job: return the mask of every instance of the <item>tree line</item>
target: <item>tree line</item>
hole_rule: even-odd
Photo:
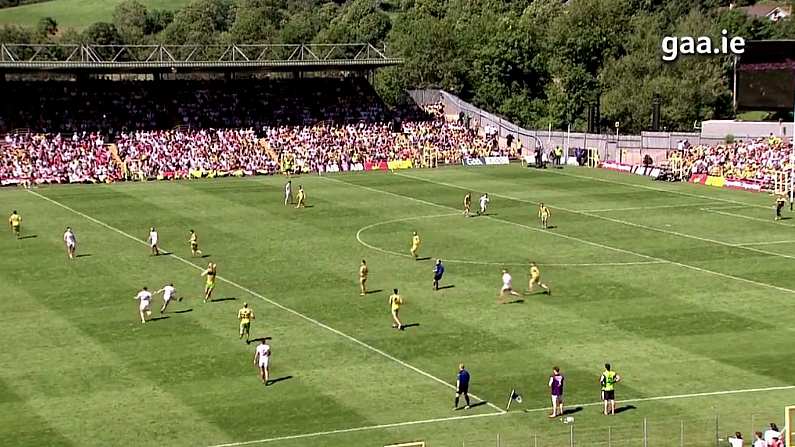
[[[167,44],[338,43],[367,42],[405,60],[405,65],[380,70],[375,77],[376,89],[389,104],[404,101],[406,88],[440,88],[528,128],[585,129],[588,109],[598,105],[603,127],[620,121],[622,131],[636,132],[650,128],[653,101],[660,101],[660,126],[669,130],[692,130],[693,123],[706,119],[732,117],[732,58],[728,56],[683,56],[673,62],[663,62],[660,44],[664,36],[710,36],[716,43],[723,30],[746,39],[795,39],[795,17],[774,21],[750,16],[738,8],[751,2],[719,0],[352,0],[195,0],[178,11],[150,9],[137,0],[126,0],[117,6],[111,22],[95,23],[84,30],[60,29],[55,21],[46,17],[34,29],[8,25],[0,29],[0,43],[41,43],[48,42],[114,44]]]

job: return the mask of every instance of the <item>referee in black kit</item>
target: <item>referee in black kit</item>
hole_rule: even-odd
[[[464,364],[462,362],[459,366],[459,371],[457,375],[456,388],[456,393],[453,410],[458,410],[459,400],[462,394],[467,405],[463,409],[470,409],[470,401],[468,393],[469,384],[470,380],[470,374],[465,368]]]

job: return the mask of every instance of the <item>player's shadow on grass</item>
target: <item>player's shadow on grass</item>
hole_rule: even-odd
[[[268,385],[271,386],[279,382],[291,379],[294,376],[290,375],[287,375],[289,376],[285,376],[274,379],[271,379],[268,381]]]
[[[200,257],[202,258],[206,258],[212,256],[209,254],[204,254]]]
[[[181,310],[176,311],[171,312],[175,314],[180,314],[192,312],[194,310],[191,308],[187,309]]]
[[[410,323],[402,326],[403,329],[414,327],[419,327],[420,325],[420,323]]]
[[[522,304],[526,301],[525,300],[520,298],[521,299],[517,299],[506,302],[505,304]]]
[[[28,239],[37,238],[38,236],[34,234],[30,235],[28,235],[22,236],[17,239],[21,240]]]
[[[625,405],[615,409],[615,413],[618,414],[623,412],[630,411],[635,409],[637,408],[633,405]]]
[[[441,290],[453,288],[456,286],[452,284],[448,285],[441,286],[437,289],[440,290]]]
[[[383,292],[383,289],[378,289],[376,290],[371,290],[366,292],[367,295],[371,294],[375,294],[378,293]]]
[[[85,253],[83,254],[79,254],[75,256],[78,258],[85,257],[89,257],[93,255],[90,253]]]
[[[470,405],[470,409],[484,405],[488,404],[488,401],[479,401],[481,402],[477,402]]]
[[[791,220],[792,218],[793,217],[784,216],[783,218],[782,216],[780,220]],[[24,238],[25,237],[21,238],[24,239]]]
[[[564,410],[561,415],[564,416],[574,414],[579,412],[583,410],[583,407],[579,406],[580,407],[571,408]]]
[[[544,229],[554,229],[558,227],[553,225],[549,225]]]
[[[429,260],[432,258],[430,257],[419,257],[414,260],[418,261],[422,261]]]
[[[226,297],[224,298],[215,298],[210,300],[210,302],[216,302],[233,301],[238,299],[234,297]]]
[[[155,321],[164,320],[169,318],[171,317],[166,315],[164,316],[160,316],[149,319],[148,321],[154,322]]]

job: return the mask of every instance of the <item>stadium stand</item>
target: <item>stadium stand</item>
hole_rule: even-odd
[[[436,163],[460,163],[464,157],[516,156],[515,148],[500,148],[495,135],[480,135],[463,123],[446,120],[441,105],[388,110],[365,78],[314,78],[295,80],[280,79],[257,81],[172,81],[12,82],[10,99],[3,104],[5,130],[25,128],[7,133],[0,145],[0,181],[4,185],[23,183],[109,182],[123,180],[167,179],[272,174],[284,169],[301,173],[377,169],[423,165],[432,152]]]

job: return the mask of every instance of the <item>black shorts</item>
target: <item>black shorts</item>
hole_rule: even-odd
[[[443,275],[434,275],[434,281],[439,281],[441,280]]]
[[[464,385],[466,386],[459,386],[457,392],[457,394],[468,394],[468,385]]]
[[[613,390],[603,390],[602,393],[602,400],[608,401],[611,400],[615,400],[615,391]]]

